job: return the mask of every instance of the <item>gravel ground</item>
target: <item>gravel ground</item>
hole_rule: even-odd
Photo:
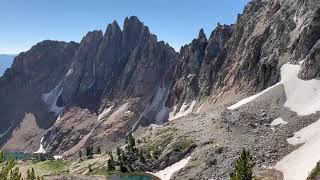
[[[168,127],[176,129],[174,141],[182,137],[188,137],[194,139],[197,146],[192,152],[190,162],[182,169],[173,175],[172,179],[176,180],[197,179],[228,179],[230,173],[234,162],[242,148],[249,149],[253,156],[256,162],[255,171],[263,177],[267,177],[270,179],[282,179],[281,173],[277,171],[268,169],[274,166],[276,162],[297,148],[287,143],[286,139],[293,136],[293,133],[314,122],[320,118],[320,113],[306,116],[299,116],[294,112],[283,106],[286,99],[283,86],[279,86],[248,103],[234,110],[227,110],[227,106],[220,106],[216,105],[206,112],[202,113],[192,114],[167,123],[163,125],[152,128],[154,133]],[[279,117],[288,122],[288,124],[278,126],[271,128],[270,123]],[[152,133],[146,132],[145,136],[151,136]]]

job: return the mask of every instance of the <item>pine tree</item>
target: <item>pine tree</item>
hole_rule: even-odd
[[[4,167],[3,166],[0,172],[0,180],[7,180],[9,176],[10,171],[12,170],[15,165],[15,161],[11,156],[10,158],[6,163]]]
[[[30,172],[30,170],[27,171],[27,176],[26,180],[36,180],[36,178],[35,173],[33,167]]]
[[[97,154],[101,154],[101,149],[99,145],[97,148]]]
[[[142,149],[139,149],[139,159],[141,163],[145,164],[146,163],[145,158],[143,154]]]
[[[4,163],[4,153],[1,149],[0,151],[0,165],[3,161]]]
[[[90,163],[88,167],[89,173],[91,173],[93,171],[92,166]]]
[[[114,159],[112,153],[113,152],[108,152],[110,158],[108,159],[107,164],[107,170],[110,172],[115,170],[115,164]]]
[[[86,155],[88,159],[93,158],[93,147],[92,146],[88,146],[86,149]]]
[[[81,162],[82,160],[82,151],[80,149],[78,153],[80,160]]]
[[[126,140],[127,145],[126,148],[127,146],[127,150],[130,154],[131,153],[135,152],[135,138],[131,135],[133,134],[129,134]]]
[[[233,171],[230,176],[231,178],[231,180],[252,180],[253,178],[253,170],[254,164],[251,156],[249,152],[244,149],[243,149],[241,153],[239,158],[236,161],[236,163]]]
[[[18,167],[14,168],[13,170],[11,170],[10,174],[10,178],[7,180],[22,180],[22,177],[20,171]]]
[[[122,151],[119,147],[117,147],[116,152],[117,158],[120,159]]]

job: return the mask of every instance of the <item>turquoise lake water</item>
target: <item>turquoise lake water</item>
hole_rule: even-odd
[[[8,152],[10,153],[5,153],[4,157],[6,161],[7,160],[11,157],[12,157],[17,160],[24,160],[29,159],[33,157],[33,154],[20,152]]]
[[[113,175],[111,176],[111,180],[157,180],[157,179],[151,176],[146,174],[147,175],[120,175],[122,176],[118,175]]]

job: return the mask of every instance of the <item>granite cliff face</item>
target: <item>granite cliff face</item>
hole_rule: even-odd
[[[40,140],[44,150],[66,156],[72,155],[88,144],[100,145],[110,149],[115,148],[128,133],[133,132],[140,126],[147,126],[151,124],[162,124],[186,115],[192,112],[205,111],[213,104],[227,104],[238,98],[258,92],[280,81],[280,66],[286,62],[297,63],[304,60],[299,76],[305,80],[319,77],[319,50],[320,2],[307,0],[271,0],[254,0],[245,7],[243,14],[239,15],[236,23],[232,25],[218,25],[208,38],[201,29],[198,36],[189,44],[182,47],[179,53],[164,42],[158,40],[136,16],[126,18],[122,30],[116,22],[108,25],[104,34],[100,31],[89,32],[79,44],[51,41],[41,42],[28,51],[17,56],[12,66],[0,80],[0,114],[1,118],[0,139],[5,149],[23,151],[35,151],[39,148]]]
[[[1,144],[8,140],[5,148],[12,150],[30,150],[37,149],[39,145],[35,145],[41,140],[41,135],[45,129],[47,129],[55,123],[55,117],[48,110],[45,104],[42,100],[42,94],[49,91],[54,88],[65,75],[77,48],[78,48],[78,44],[73,42],[69,43],[54,41],[44,41],[31,48],[28,52],[22,53],[16,57],[10,69],[6,71],[0,79],[0,96],[1,130]]]

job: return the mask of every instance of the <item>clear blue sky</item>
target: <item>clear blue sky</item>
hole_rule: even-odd
[[[125,17],[135,15],[149,27],[152,33],[156,34],[159,40],[164,40],[177,49],[182,45],[190,42],[197,34],[200,28],[203,28],[208,36],[219,22],[222,24],[230,24],[236,21],[237,14],[242,12],[244,6],[249,0],[0,0],[0,54],[14,54],[27,50],[33,45],[45,39],[69,41],[74,41],[79,42],[88,31],[100,29],[105,31],[107,24],[116,19],[122,27],[122,25]]]

